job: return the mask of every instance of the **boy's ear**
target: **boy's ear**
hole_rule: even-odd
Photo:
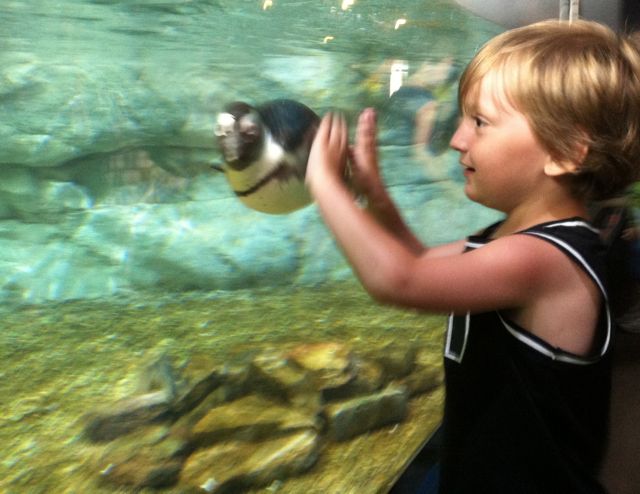
[[[570,160],[565,160],[559,161],[553,160],[549,160],[544,167],[544,172],[547,176],[552,177],[558,177],[567,174],[574,174],[578,173],[580,167],[579,164],[574,161]]]
[[[561,159],[557,160],[550,157],[544,167],[545,174],[550,177],[558,177],[567,174],[575,174],[579,173],[582,164],[588,153],[588,145],[584,143],[581,143],[576,146],[576,152],[574,158]]]

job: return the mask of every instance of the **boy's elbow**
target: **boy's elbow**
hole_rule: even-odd
[[[365,284],[365,288],[368,293],[376,302],[387,305],[404,305],[404,298],[410,283],[410,278],[404,270],[392,269],[386,269],[381,267],[375,271],[375,275],[369,278]]]
[[[391,291],[383,289],[377,288],[375,289],[367,288],[368,293],[374,301],[380,304],[385,305],[401,305],[398,297],[394,295]]]

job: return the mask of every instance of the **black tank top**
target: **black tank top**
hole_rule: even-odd
[[[610,344],[612,328],[605,285],[605,266],[604,251],[597,231],[583,220],[576,218],[539,225],[518,233],[536,236],[555,245],[590,276],[602,292],[602,306],[596,334],[596,351],[585,358],[554,347],[510,321],[500,311],[450,317],[445,348],[446,393],[441,464],[440,493],[445,494],[556,494],[585,494],[606,492],[595,478],[604,448],[608,418],[610,383]],[[467,250],[478,248],[489,242],[496,224],[479,235],[468,239]]]

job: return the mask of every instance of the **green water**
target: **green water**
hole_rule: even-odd
[[[446,151],[449,134],[456,117],[456,77],[481,43],[501,29],[464,11],[448,0],[272,0],[49,0],[4,1],[0,6],[0,410],[0,491],[12,494],[127,492],[100,484],[82,433],[85,413],[135,392],[136,373],[149,354],[161,349],[178,369],[201,354],[223,363],[243,362],[262,350],[316,342],[340,342],[362,351],[392,342],[413,343],[440,359],[443,317],[378,306],[362,291],[313,206],[282,218],[249,211],[234,197],[224,179],[210,171],[218,156],[211,134],[216,113],[231,99],[258,102],[277,97],[297,98],[320,113],[339,107],[352,122],[362,107],[375,106],[380,111],[382,171],[409,224],[428,241],[438,243],[462,237],[495,219],[491,214],[469,203],[460,190],[456,152]],[[438,103],[434,135],[426,148],[413,142],[415,119],[424,103]],[[391,70],[396,63],[405,68],[406,96],[391,99]]]
[[[88,460],[88,445],[82,437],[83,419],[87,412],[132,393],[136,373],[150,349],[162,347],[177,366],[197,355],[206,355],[222,362],[236,363],[263,349],[291,347],[301,343],[324,342],[341,342],[360,350],[394,341],[412,342],[437,354],[442,350],[443,318],[378,306],[353,282],[304,290],[286,290],[240,291],[231,295],[205,294],[160,295],[142,300],[82,301],[23,307],[2,312],[3,330],[0,334],[0,357],[3,363],[0,384],[0,406],[2,410],[0,441],[3,445],[0,466],[0,491],[10,493],[36,493],[125,492],[98,484],[99,477]]]

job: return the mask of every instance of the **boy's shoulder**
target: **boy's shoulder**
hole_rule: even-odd
[[[518,231],[511,235],[503,238],[513,237],[515,235],[524,235],[537,236],[551,240],[555,239],[559,242],[562,241],[578,245],[585,244],[590,248],[595,248],[600,251],[604,244],[601,238],[600,230],[585,219],[578,217],[573,217],[558,220],[543,222]],[[493,241],[494,235],[503,223],[503,220],[490,225],[476,234],[472,235],[467,238],[467,244],[472,247],[475,243],[479,245],[488,243]]]
[[[519,279],[529,277],[529,282],[533,284],[537,281],[543,285],[567,270],[568,266],[579,265],[599,287],[602,292],[606,293],[607,266],[606,248],[601,238],[599,230],[583,218],[575,217],[541,223],[505,236],[493,240],[492,236],[502,223],[500,222],[491,225],[479,233],[468,238],[466,244],[466,251],[476,250],[481,247],[492,257],[495,265],[507,265],[515,272],[520,272]]]

